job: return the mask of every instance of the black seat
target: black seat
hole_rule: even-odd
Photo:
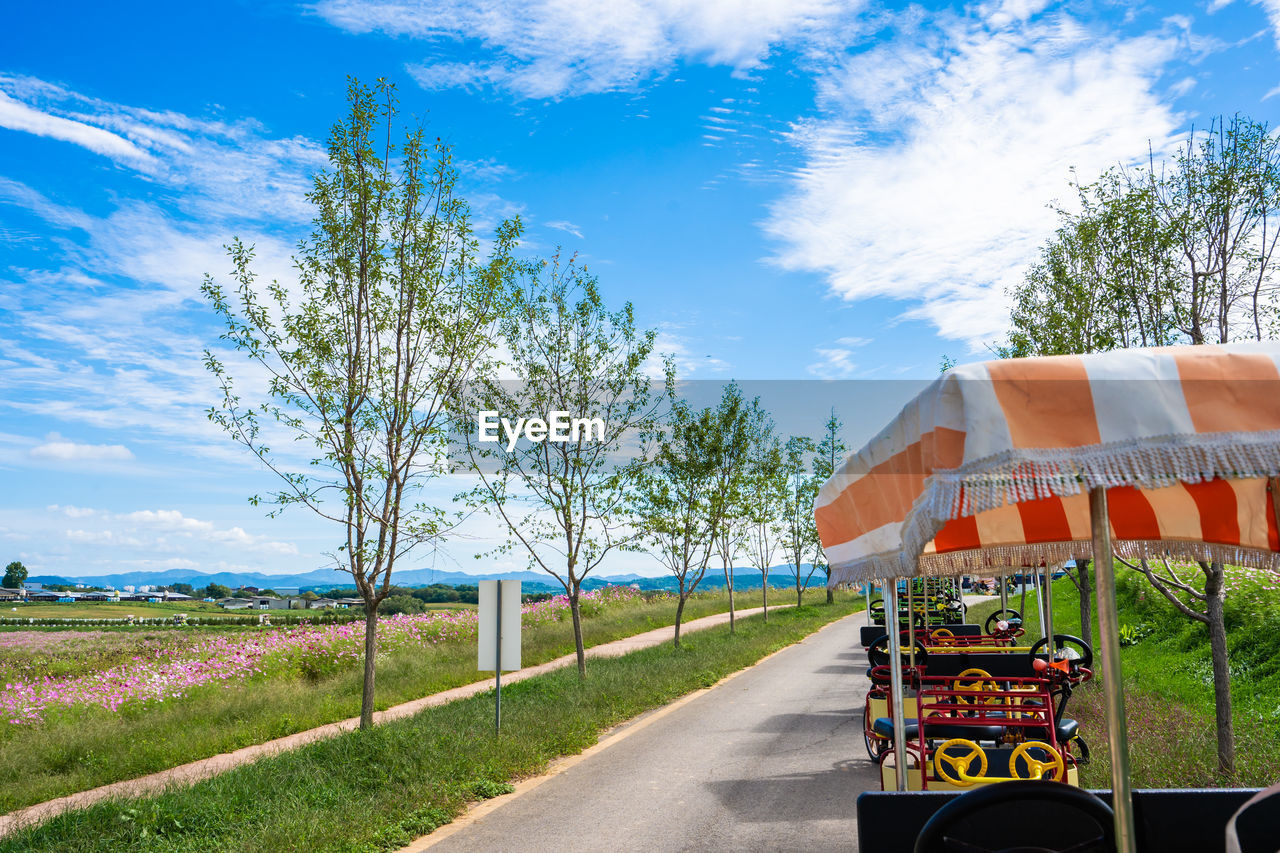
[[[1063,744],[1070,740],[1078,734],[1079,724],[1077,720],[1071,719],[1064,719],[1059,721],[1056,727],[1056,736],[1059,744]],[[1029,737],[1036,738],[1045,738],[1047,733],[1045,728],[1029,728],[1027,731]]]
[[[1003,733],[1004,729],[1000,726],[935,723],[928,723],[926,727],[929,737],[946,739],[955,738],[964,738],[977,741],[998,739]],[[875,720],[872,727],[875,733],[886,738],[892,738],[894,733],[892,718],[882,717]],[[905,722],[904,732],[907,739],[919,739],[919,724],[915,718],[908,718]]]

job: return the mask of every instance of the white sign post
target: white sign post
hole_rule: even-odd
[[[495,707],[495,733],[500,730],[501,714],[501,672],[521,669],[521,583],[515,580],[481,580],[479,584],[478,671],[495,671],[496,702]]]

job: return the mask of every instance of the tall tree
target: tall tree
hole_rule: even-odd
[[[1280,286],[1276,283],[1273,256],[1280,230],[1280,142],[1265,124],[1239,116],[1214,120],[1206,134],[1192,132],[1168,162],[1158,163],[1153,154],[1145,170],[1111,170],[1090,186],[1077,186],[1079,213],[1060,212],[1063,223],[1021,285],[1014,290],[1013,329],[1002,357],[1092,352],[1123,347],[1213,343],[1275,337],[1280,309]],[[1185,615],[1207,626],[1213,666],[1219,766],[1226,773],[1235,771],[1228,654],[1222,604],[1225,567],[1217,562],[1200,563],[1204,584],[1201,611],[1175,599],[1186,584],[1171,571],[1162,577],[1145,564],[1134,566]],[[1087,563],[1078,571],[1082,621],[1087,626],[1090,583]]]
[[[1209,634],[1215,697],[1215,716],[1219,770],[1227,773],[1234,773],[1235,759],[1227,640],[1223,610],[1226,592],[1225,567],[1219,562],[1196,561],[1202,575],[1201,590],[1179,575],[1176,569],[1164,558],[1160,560],[1165,574],[1153,568],[1147,558],[1139,559],[1136,565],[1117,556],[1118,561],[1131,569],[1138,571],[1183,615],[1204,625]],[[1187,597],[1185,602],[1179,593]]]
[[[647,463],[634,494],[635,520],[654,556],[678,581],[678,597],[673,644],[679,648],[683,612],[687,601],[704,577],[715,546],[715,534],[727,504],[712,491],[723,438],[718,432],[719,414],[710,408],[695,412],[682,400],[675,403],[653,459]]]
[[[1216,119],[1202,136],[1193,131],[1167,167],[1156,164],[1154,154],[1144,182],[1154,196],[1161,223],[1181,256],[1184,278],[1179,301],[1180,330],[1194,343],[1226,342],[1243,338],[1263,339],[1275,319],[1277,287],[1273,277],[1272,259],[1280,231],[1280,142],[1265,124],[1238,115]]]
[[[560,583],[569,599],[580,678],[587,674],[579,604],[583,580],[615,549],[632,547],[638,533],[629,524],[626,500],[642,469],[643,450],[635,447],[652,430],[665,399],[645,373],[657,337],[654,331],[637,331],[630,302],[613,312],[606,307],[596,279],[572,260],[564,264],[558,258],[521,264],[510,281],[509,311],[498,327],[497,341],[505,351],[504,359],[490,363],[463,396],[465,412],[492,412],[510,421],[557,412],[600,426],[572,430],[566,440],[480,441],[476,422],[463,424],[462,437],[479,484],[460,497],[471,505],[503,520],[509,535],[498,551],[522,551],[531,569],[545,571]],[[666,383],[671,384],[671,366],[666,364]]]
[[[340,526],[345,534],[332,556],[337,566],[351,575],[366,608],[361,728],[372,726],[378,605],[388,594],[393,569],[418,543],[439,541],[449,530],[443,510],[415,501],[423,485],[443,472],[449,401],[454,398],[487,348],[502,306],[503,284],[520,227],[518,220],[499,226],[488,262],[481,261],[466,202],[455,194],[456,175],[447,145],[427,143],[421,129],[410,130],[397,146],[395,86],[381,79],[371,88],[350,80],[347,117],[333,127],[328,143],[329,169],[315,176],[308,199],[315,207],[314,230],[296,255],[297,284],[260,284],[252,268],[254,249],[235,239],[228,248],[233,269],[231,290],[207,275],[202,290],[227,326],[224,338],[268,378],[262,401],[246,405],[223,362],[206,349],[206,365],[219,382],[224,399],[208,415],[283,480],[283,488],[268,498],[278,509],[299,504]],[[299,441],[309,458],[298,459],[272,449],[275,438]]]
[[[836,468],[850,451],[840,435],[844,423],[837,417],[834,406],[824,426],[823,436],[816,446],[813,456],[813,494],[816,500],[817,491],[833,475]],[[830,577],[830,568],[820,541],[815,532],[813,543],[813,564],[822,572],[828,583],[827,592],[827,604],[834,603],[833,592],[829,585]],[[944,371],[955,365],[953,361],[952,365],[944,367]]]
[[[752,498],[747,515],[747,545],[749,553],[762,575],[762,601],[764,622],[768,617],[768,596],[770,568],[781,542],[780,528],[788,482],[784,467],[783,446],[774,433],[774,422],[766,415],[759,423],[752,440],[747,466],[746,483]]]
[[[28,569],[19,561],[13,561],[6,566],[2,585],[5,588],[20,589],[28,576]]]
[[[747,520],[751,496],[747,488],[747,476],[752,437],[764,415],[758,398],[746,403],[737,384],[731,381],[725,388],[720,402],[714,413],[717,441],[710,487],[712,499],[721,502],[714,515],[715,523],[711,535],[724,571],[729,600],[730,632],[736,632],[736,619],[733,561],[745,542]]]
[[[807,573],[803,569],[805,558],[811,554],[813,548],[820,547],[816,529],[814,505],[818,484],[811,474],[810,465],[815,448],[811,439],[803,436],[791,436],[783,448],[783,473],[787,487],[783,492],[781,526],[783,550],[791,566],[798,607],[803,604],[803,596],[817,568],[817,562],[810,561]]]

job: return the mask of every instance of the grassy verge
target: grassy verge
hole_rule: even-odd
[[[198,688],[184,698],[146,707],[127,707],[115,713],[98,707],[66,709],[38,725],[0,727],[0,813],[109,783],[137,777],[358,715],[362,683],[358,665],[324,678],[308,678],[299,673],[263,677],[227,686],[214,684]],[[476,671],[475,648],[470,642],[425,647],[388,655],[379,660],[376,695],[379,709],[488,677]],[[675,604],[669,598],[605,608],[583,621],[586,645],[595,645],[673,624]],[[522,658],[526,666],[542,663],[573,651],[572,625],[568,620],[539,625],[525,633]],[[693,597],[685,608],[686,621],[727,610],[727,596],[721,592]],[[759,606],[760,593],[736,595],[740,608]],[[809,592],[810,600],[817,600],[824,592]],[[589,662],[589,671],[601,664]]]
[[[1237,753],[1237,775],[1227,779],[1216,772],[1216,747],[1210,655],[1205,627],[1179,614],[1144,578],[1119,565],[1117,569],[1117,601],[1121,624],[1137,640],[1121,649],[1132,782],[1137,787],[1266,787],[1280,779],[1274,757],[1280,753],[1280,632],[1274,612],[1247,594],[1227,598],[1227,622],[1232,674],[1233,715]],[[1082,774],[1086,787],[1110,787],[1110,764],[1099,663],[1095,662],[1096,679],[1073,694],[1066,714],[1081,722],[1081,732],[1091,747],[1092,761]],[[1079,592],[1068,578],[1053,583],[1054,633],[1083,636],[1079,616]],[[1024,620],[1029,642],[1040,637],[1037,609],[1029,592]],[[970,621],[982,621],[999,606],[997,598],[970,607]],[[1092,645],[1099,654],[1096,600],[1092,601]],[[1010,607],[1019,608],[1020,595],[1009,595]]]
[[[594,663],[585,682],[569,668],[504,688],[502,737],[492,735],[492,693],[435,708],[366,732],[355,732],[259,761],[198,784],[157,797],[99,804],[0,840],[0,853],[23,851],[261,851],[298,850],[354,852],[392,850],[452,819],[468,802],[505,793],[512,781],[543,771],[554,757],[579,752],[597,741],[599,732],[730,674],[860,608],[860,599],[841,593],[834,606],[814,605],[772,613],[767,626],[757,617],[742,621],[734,637],[723,627],[687,635],[679,652],[665,645]]]

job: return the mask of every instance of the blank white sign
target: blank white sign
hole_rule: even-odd
[[[478,671],[493,671],[497,669],[496,652],[498,648],[498,607],[499,585],[501,589],[501,668],[503,672],[521,669],[521,582],[516,580],[481,580],[479,586]]]

